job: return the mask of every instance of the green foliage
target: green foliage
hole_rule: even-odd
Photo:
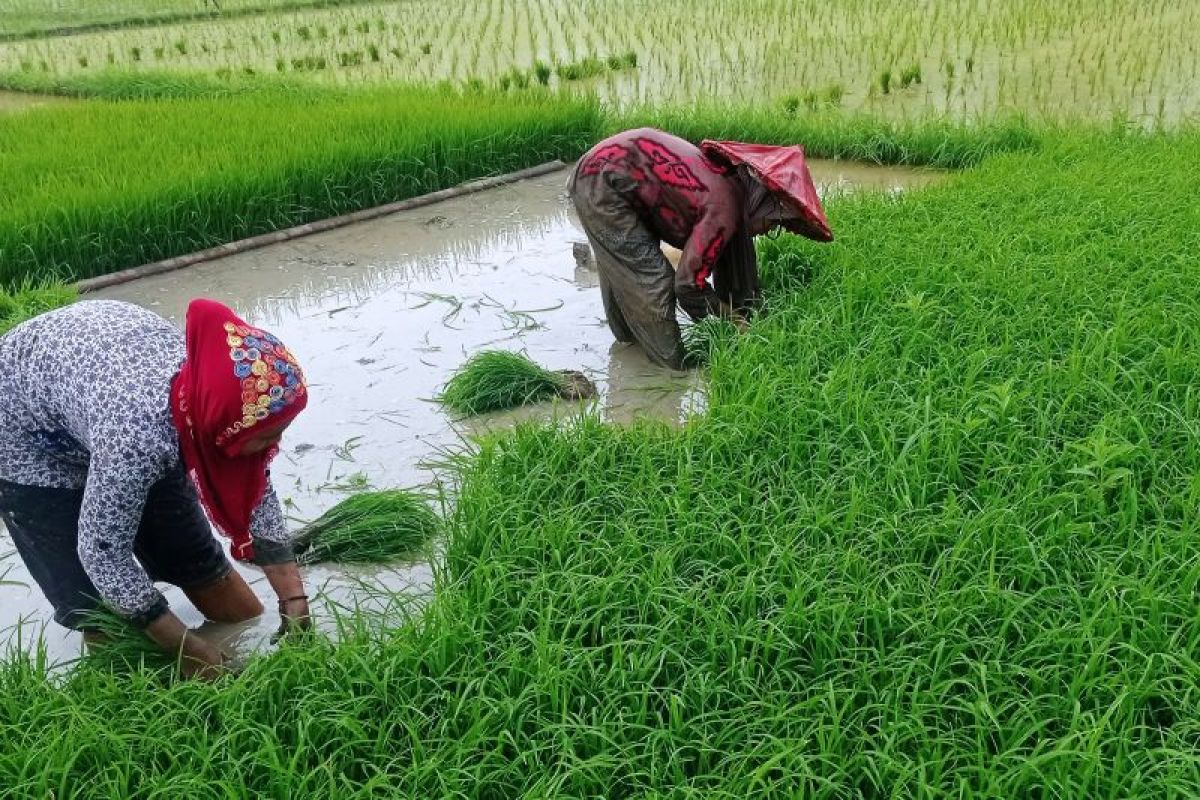
[[[686,109],[639,109],[610,116],[609,128],[613,131],[646,125],[662,128],[695,142],[708,138],[779,144],[802,144],[809,157],[837,158],[882,164],[919,165],[955,169],[973,166],[998,153],[1033,151],[1045,137],[1057,135],[1054,128],[1033,126],[1018,117],[968,125],[942,119],[930,119],[907,122],[887,122],[875,117],[827,110],[797,115],[781,115],[774,109],[722,107],[699,105]]]
[[[307,565],[330,562],[345,563],[383,563],[407,556],[412,556],[443,531],[443,521],[430,507],[428,499],[424,495],[404,490],[394,489],[356,494],[343,500],[297,534],[295,545],[299,563]]]
[[[563,376],[545,369],[522,354],[505,351],[483,351],[471,357],[447,383],[437,400],[455,412],[464,415],[473,415],[547,400],[559,395],[566,389]]]
[[[604,73],[606,66],[605,61],[593,56],[589,56],[575,62],[559,64],[554,71],[562,81],[578,81],[588,79]]]
[[[60,284],[46,284],[38,285],[27,283],[7,291],[0,287],[0,336],[21,323],[42,313],[67,304],[75,299],[75,292],[69,288]]]
[[[738,330],[732,322],[719,316],[710,316],[684,327],[682,331],[682,338],[687,362],[694,366],[707,366],[717,351],[730,345],[738,337]]]
[[[772,307],[710,370],[707,414],[695,425],[608,426],[588,416],[568,426],[523,426],[454,464],[460,486],[434,599],[409,625],[323,647],[284,649],[216,686],[115,678],[86,666],[57,683],[15,657],[0,667],[0,784],[15,796],[164,796],[996,797],[1190,797],[1200,793],[1194,743],[1200,729],[1198,588],[1200,475],[1200,283],[1195,252],[1200,136],[1059,134],[1007,155],[983,134],[975,169],[918,193],[842,197],[828,204],[837,242],[822,246],[789,236],[762,244],[763,279]]]
[[[576,155],[599,135],[599,111],[592,100],[476,93],[467,104],[456,90],[407,88],[337,91],[233,76],[225,80],[143,75],[125,80],[115,75],[64,83],[64,91],[98,89],[107,96],[165,99],[45,108],[17,115],[0,115],[0,184],[7,188],[0,196],[0,286],[52,277],[83,278],[165,258],[251,235],[425,193],[470,179]]]

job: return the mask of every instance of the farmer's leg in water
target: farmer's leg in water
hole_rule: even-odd
[[[603,178],[585,177],[573,182],[572,192],[580,218],[594,251],[601,284],[601,294],[610,328],[618,341],[636,341],[654,362],[673,369],[682,369],[684,355],[678,324],[675,319],[675,303],[673,289],[674,272],[660,249],[658,237],[643,224],[637,212],[622,195],[621,190]]]

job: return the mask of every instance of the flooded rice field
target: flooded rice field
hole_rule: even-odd
[[[690,0],[666,0],[649,13],[641,0],[483,2],[404,0],[107,31],[0,45],[0,71],[60,76],[97,74],[114,67],[133,70],[188,70],[206,74],[295,76],[342,84],[393,82],[452,83],[507,87],[544,83],[594,91],[611,104],[693,105],[700,96],[715,102],[769,103],[794,112],[846,107],[898,118],[935,114],[970,119],[1000,112],[1052,118],[1129,119],[1145,124],[1176,125],[1196,117],[1200,92],[1194,79],[1198,57],[1191,33],[1200,25],[1200,4],[1117,0],[1096,5],[1015,0],[830,4],[806,0],[739,0],[733,3],[695,3]]]
[[[646,417],[677,423],[704,406],[699,375],[667,372],[650,364],[636,347],[615,343],[604,320],[595,273],[573,257],[573,245],[586,240],[566,201],[565,171],[229,257],[180,271],[135,281],[89,295],[136,302],[180,323],[189,300],[206,295],[230,304],[249,320],[274,332],[296,353],[309,378],[313,403],[289,430],[273,469],[274,483],[296,523],[314,518],[352,491],[364,488],[425,485],[438,481],[438,459],[469,444],[471,436],[524,419],[574,413],[580,406],[560,403],[468,420],[454,420],[433,399],[447,379],[471,354],[483,349],[521,350],[550,369],[581,369],[596,383],[600,395],[587,405],[615,424]],[[423,562],[377,568],[311,567],[306,576],[317,612],[329,627],[331,609],[419,599],[430,591],[433,567]],[[0,532],[0,640],[25,649],[41,635],[52,663],[76,657],[79,638],[50,623],[50,609],[25,572],[6,535]],[[813,174],[824,193],[862,186],[894,190],[935,181],[937,173],[814,161]],[[277,622],[271,609],[262,619],[243,625],[203,624],[202,632],[241,654],[264,647]],[[199,627],[204,621],[173,587],[166,594],[185,623]],[[271,595],[262,574],[252,567],[239,567],[264,598]]]

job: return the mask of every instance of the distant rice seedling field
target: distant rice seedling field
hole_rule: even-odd
[[[29,35],[78,27],[115,25],[174,19],[195,15],[230,13],[234,14],[257,10],[269,11],[294,6],[334,6],[363,0],[6,0],[0,11],[0,37]]]
[[[340,84],[387,81],[478,83],[518,88],[535,83],[584,87],[621,106],[731,99],[767,103],[787,116],[830,107],[864,110],[891,117],[945,115],[967,118],[1012,111],[1045,118],[1130,119],[1145,125],[1173,125],[1197,117],[1200,87],[1193,79],[1200,62],[1194,31],[1200,30],[1200,4],[1125,0],[1071,0],[1052,4],[1030,0],[957,0],[934,4],[912,0],[858,0],[834,4],[805,0],[665,0],[650,7],[640,0],[517,1],[415,0],[364,4],[11,43],[0,48],[0,71],[60,76],[107,69],[183,69],[230,74],[301,74]]]

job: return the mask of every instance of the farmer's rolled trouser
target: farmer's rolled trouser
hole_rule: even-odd
[[[595,254],[602,300],[609,326],[615,338],[621,342],[637,342],[653,362],[674,369],[683,369],[684,350],[675,313],[674,270],[660,249],[660,240],[642,221],[640,216],[621,191],[609,182],[620,177],[603,173],[593,176],[574,176],[571,182],[570,191],[581,222]]]

